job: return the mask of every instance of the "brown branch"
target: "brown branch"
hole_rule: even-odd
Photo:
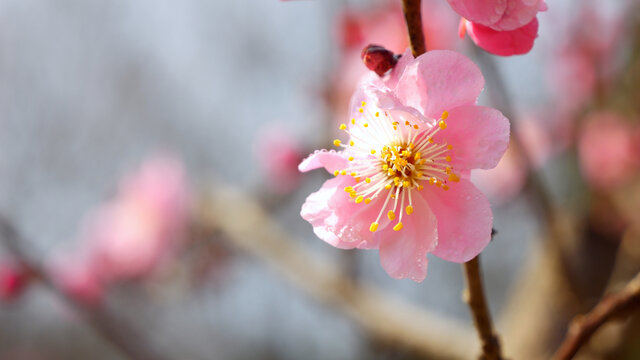
[[[402,0],[403,7],[403,11],[408,30],[410,46],[414,57],[416,57],[426,52],[426,47],[421,16],[421,0]]]
[[[482,345],[482,354],[478,359],[485,360],[501,360],[502,358],[499,340],[497,335],[494,331],[490,313],[484,292],[478,254],[478,256],[463,265],[467,281],[468,286],[463,295],[464,300],[468,303],[479,338],[480,337]]]
[[[552,358],[556,360],[563,360],[572,359],[577,353],[582,346],[586,344],[591,337],[602,325],[611,320],[628,314],[633,311],[640,309],[640,272],[620,292],[611,294],[605,297],[596,305],[592,311],[584,315],[576,317],[570,325],[565,339]]]
[[[477,341],[468,327],[389,296],[383,291],[354,282],[335,265],[321,260],[317,256],[302,248],[290,235],[274,222],[266,211],[254,200],[240,191],[217,183],[212,189],[209,198],[199,210],[201,224],[210,234],[220,230],[233,247],[260,260],[282,275],[294,285],[315,300],[344,313],[360,326],[367,334],[386,344],[398,346],[430,359],[469,359],[472,355],[471,349]]]
[[[112,313],[101,307],[89,307],[68,296],[65,292],[58,288],[47,272],[37,262],[33,260],[25,249],[28,244],[6,217],[0,215],[0,237],[8,250],[34,278],[38,280],[64,301],[71,308],[99,335],[123,355],[132,360],[162,360],[167,358],[152,350],[145,339]]]

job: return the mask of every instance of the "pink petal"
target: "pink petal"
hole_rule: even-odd
[[[511,31],[497,31],[477,23],[467,22],[467,32],[472,40],[480,47],[488,52],[498,55],[505,56],[525,54],[529,52],[532,48],[538,32],[538,22],[535,17],[531,22],[521,27]]]
[[[432,50],[420,56],[406,68],[398,83],[396,90],[397,97],[402,101],[404,105],[413,107],[421,111],[425,116],[437,119],[441,116],[442,112],[458,106],[474,104],[484,86],[484,79],[479,69],[473,62],[463,55],[449,50]]]
[[[510,126],[508,121],[501,112],[493,108],[473,105],[471,106],[463,106],[452,109],[446,122],[448,127],[434,136],[436,141],[445,141],[453,147],[453,166],[461,170],[478,168],[485,169],[494,168],[508,147]]]
[[[532,21],[536,16],[539,11],[546,11],[546,4],[540,0],[448,0],[449,3],[456,12],[464,18],[472,22],[500,31],[510,31],[519,28]]]
[[[386,227],[381,233],[382,240],[379,248],[381,264],[390,276],[397,279],[409,278],[417,282],[423,281],[427,272],[427,260],[426,255],[436,247],[438,241],[436,217],[429,207],[419,195],[413,198],[414,213],[409,216],[404,213],[402,221],[404,226],[400,231],[394,231],[391,225]]]
[[[379,239],[379,233],[373,233],[369,231],[369,226],[376,218],[382,205],[381,199],[374,200],[369,204],[355,204],[344,190],[345,186],[351,186],[355,184],[353,178],[346,176],[340,176],[325,182],[320,190],[310,195],[306,200],[301,209],[301,216],[311,223],[317,236],[335,247],[344,249],[361,248],[369,249],[378,247]],[[386,227],[388,221],[381,221],[380,228]]]
[[[493,218],[489,201],[470,181],[463,179],[458,183],[450,183],[450,189],[446,191],[436,188],[420,192],[437,218],[438,236],[438,242],[433,254],[445,260],[459,263],[468,261],[479,254],[486,246],[490,242]]]
[[[303,160],[298,166],[299,171],[305,172],[319,168],[324,167],[327,171],[332,173],[336,170],[343,170],[348,164],[348,160],[341,152],[337,152],[334,150],[320,150],[313,153]]]

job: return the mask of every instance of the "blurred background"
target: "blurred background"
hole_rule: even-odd
[[[0,249],[0,360],[97,359],[387,359],[448,358],[477,353],[469,313],[460,296],[465,282],[459,265],[429,256],[429,274],[423,283],[391,279],[380,266],[377,251],[340,251],[318,239],[298,213],[305,198],[329,177],[322,171],[299,175],[296,165],[315,148],[329,148],[359,77],[367,71],[360,59],[361,48],[372,42],[401,53],[408,45],[399,0],[317,1],[186,1],[0,0],[0,208],[5,229],[18,231]],[[490,306],[508,354],[520,359],[546,359],[563,337],[569,319],[592,308],[605,291],[616,290],[640,270],[640,4],[636,1],[554,1],[538,16],[540,31],[532,51],[524,56],[500,57],[481,52],[468,38],[458,38],[459,17],[444,0],[423,0],[423,18],[428,48],[464,51],[482,68],[487,84],[479,102],[499,108],[512,119],[517,139],[496,169],[472,174],[475,182],[491,198],[497,234],[483,253],[484,278]],[[463,344],[457,354],[415,348],[400,335],[388,337],[365,320],[397,312],[423,320],[433,315],[438,321],[415,325],[446,337],[447,329],[463,329],[450,337]],[[586,359],[640,359],[639,320],[629,317],[622,323],[604,329],[579,355]],[[343,300],[336,278],[375,288],[377,293],[397,299],[399,303],[354,311],[360,303]],[[123,346],[150,349],[151,356],[121,350]],[[325,280],[317,270],[325,269],[336,276]],[[31,263],[26,264],[14,247],[19,247]]]

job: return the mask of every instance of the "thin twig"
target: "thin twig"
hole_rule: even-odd
[[[576,317],[570,325],[565,339],[552,358],[556,360],[565,360],[572,359],[577,353],[582,346],[586,344],[593,334],[605,323],[618,317],[622,317],[636,310],[640,310],[640,272],[620,292],[611,294],[605,297],[596,305],[592,311],[584,315]]]
[[[218,183],[213,186],[207,203],[203,203],[199,212],[202,226],[210,232],[221,231],[232,246],[242,252],[253,256],[281,274],[294,285],[315,300],[343,312],[358,324],[369,335],[384,343],[401,347],[428,359],[469,359],[472,355],[472,348],[477,341],[470,330],[464,325],[417,307],[409,303],[390,297],[383,291],[354,282],[335,265],[321,260],[317,256],[304,249],[266,213],[257,202],[239,190]]]
[[[402,0],[403,10],[408,31],[410,44],[414,58],[426,52],[426,45],[423,30],[421,14],[421,0]]]
[[[32,260],[25,249],[28,244],[7,218],[0,215],[0,237],[8,250],[34,278],[38,280],[64,301],[99,335],[109,343],[112,347],[131,360],[162,360],[167,358],[153,350],[145,339],[114,314],[101,307],[86,306],[70,297],[63,291],[59,289],[46,271],[36,261]]]
[[[482,344],[482,354],[479,359],[486,360],[501,360],[502,358],[499,340],[494,330],[489,309],[484,292],[479,260],[479,255],[463,265],[467,281],[468,286],[463,296],[464,299],[468,304],[472,314],[475,327]]]

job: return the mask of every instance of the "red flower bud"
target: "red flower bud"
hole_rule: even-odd
[[[363,49],[361,53],[361,57],[366,67],[382,77],[384,74],[395,66],[398,60],[399,56],[394,55],[394,53],[381,46],[370,44]]]

